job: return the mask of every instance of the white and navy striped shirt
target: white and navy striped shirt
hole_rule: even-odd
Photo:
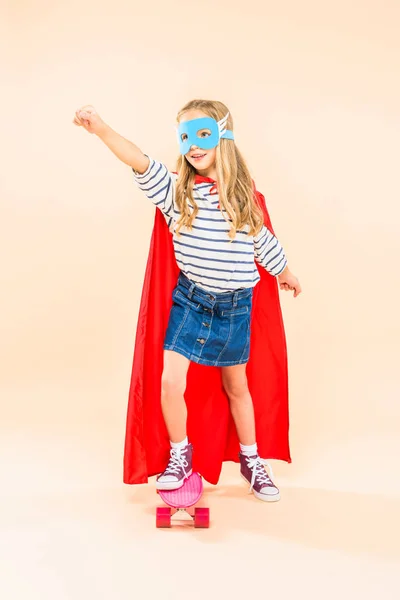
[[[241,288],[254,287],[260,279],[255,260],[274,276],[281,273],[286,266],[287,262],[283,249],[276,237],[264,226],[257,236],[248,236],[249,226],[238,232],[232,242],[228,236],[229,225],[218,207],[219,203],[218,194],[211,194],[210,190],[214,184],[209,182],[195,184],[193,190],[194,197],[199,207],[199,212],[192,225],[192,231],[185,227],[181,228],[179,235],[174,231],[180,215],[175,204],[175,186],[177,175],[168,171],[165,165],[149,157],[150,163],[146,173],[139,174],[133,170],[135,179],[139,187],[146,195],[162,212],[173,235],[174,250],[178,266],[185,275],[204,289],[216,292],[231,291]]]

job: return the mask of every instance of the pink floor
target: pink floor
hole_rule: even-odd
[[[227,464],[218,487],[206,486],[203,502],[211,508],[211,527],[207,530],[194,530],[191,521],[182,521],[170,530],[156,530],[155,509],[160,502],[153,485],[130,487],[121,484],[121,441],[115,432],[104,430],[91,435],[86,431],[69,430],[56,436],[43,429],[34,434],[22,429],[11,434],[4,431],[1,439],[2,469],[0,565],[1,597],[5,600],[59,600],[157,598],[243,598],[372,599],[382,598],[397,600],[400,596],[398,580],[400,547],[398,543],[400,505],[398,497],[358,494],[300,487],[290,480],[290,466],[275,464],[283,499],[277,503],[263,503],[246,494],[246,486],[238,476],[236,465]]]

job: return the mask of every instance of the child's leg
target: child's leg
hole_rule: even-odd
[[[181,488],[186,478],[192,473],[192,445],[188,443],[186,431],[187,411],[184,395],[186,387],[186,378],[190,361],[182,355],[173,351],[164,350],[164,366],[162,378],[162,391],[161,395],[162,411],[170,439],[171,447],[169,461],[164,472],[159,475],[156,481],[156,487],[161,490],[169,490]]]
[[[222,381],[230,402],[230,406],[240,442],[240,455],[241,473],[244,479],[250,483],[250,489],[257,498],[266,501],[275,501],[280,499],[279,491],[264,468],[265,463],[258,455],[256,442],[254,410],[252,399],[248,387],[245,364],[228,367],[222,367]]]
[[[163,415],[171,442],[178,443],[186,438],[186,432],[187,410],[184,398],[184,394],[186,387],[186,379],[190,361],[182,355],[176,352],[168,350],[164,350],[164,367],[162,377],[162,387],[161,402]]]
[[[223,385],[229,399],[232,416],[236,427],[240,443],[247,446],[256,444],[254,411],[252,399],[248,387],[246,372],[246,364],[240,364],[221,368]]]

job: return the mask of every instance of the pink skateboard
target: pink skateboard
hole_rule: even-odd
[[[157,507],[156,512],[156,527],[161,528],[166,528],[171,527],[171,516],[180,511],[185,511],[192,517],[196,528],[209,528],[209,508],[194,507],[201,497],[203,490],[203,484],[202,479],[199,473],[194,472],[189,477],[181,488],[174,490],[158,490],[159,495],[168,506],[166,507]]]

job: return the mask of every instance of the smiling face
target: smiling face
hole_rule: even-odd
[[[196,170],[200,175],[216,178],[215,164],[216,158],[216,148],[206,149],[202,149],[193,144],[185,156],[188,161]],[[180,119],[180,123],[206,117],[208,117],[208,115],[197,109],[191,109],[183,114]],[[200,138],[206,138],[211,135],[211,131],[208,129],[200,129],[197,134]],[[187,134],[183,133],[181,138],[184,142],[187,138]]]

